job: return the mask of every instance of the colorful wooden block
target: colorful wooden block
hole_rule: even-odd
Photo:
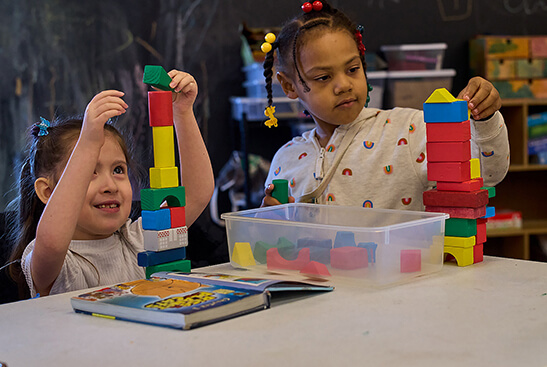
[[[471,179],[476,179],[481,177],[480,162],[481,161],[477,158],[472,158],[474,159],[470,159],[470,171]]]
[[[426,147],[427,158],[428,162],[458,162],[469,161],[471,158],[471,152],[470,141],[466,141],[462,142],[427,142]]]
[[[317,247],[326,248],[330,250],[332,247],[332,243],[333,243],[332,239],[317,239],[310,237],[306,237],[297,240],[297,246],[298,248],[309,247]]]
[[[165,70],[162,66],[154,65],[145,65],[144,70],[143,79],[143,83],[164,91],[174,91],[169,85],[171,83],[172,79]]]
[[[447,182],[437,181],[437,190],[440,191],[475,191],[481,189],[483,185],[483,181],[482,177],[477,179],[460,182]]]
[[[457,99],[445,88],[439,88],[434,91],[426,101],[425,103],[451,103],[457,101]]]
[[[142,223],[143,230],[153,230],[157,231],[171,228],[171,222],[170,211],[167,209],[151,210],[141,210]]]
[[[476,243],[485,243],[487,240],[487,234],[486,223],[481,223],[477,223]]]
[[[186,226],[185,209],[184,205],[181,207],[172,207],[168,208],[170,212],[171,224],[171,228],[183,227]]]
[[[444,250],[445,254],[449,254],[453,256],[457,263],[457,265],[461,267],[471,265],[474,263],[473,255],[474,253],[474,247],[465,248],[459,247],[455,247],[445,246]]]
[[[481,187],[481,189],[489,191],[488,192],[488,197],[490,198],[495,197],[496,193],[496,191],[495,187]]]
[[[470,180],[470,164],[469,160],[464,162],[427,162],[427,168],[428,180],[431,181],[456,182],[462,182]]]
[[[188,238],[187,227],[180,227],[178,228],[173,228],[160,231],[156,231],[144,230],[144,246],[145,250],[150,251],[162,251],[171,249],[175,248],[184,247],[188,245]]]
[[[324,276],[331,276],[331,275],[326,265],[322,263],[314,261],[311,261],[301,269],[300,273],[310,275],[323,277]]]
[[[231,261],[243,267],[252,266],[256,265],[251,248],[250,243],[246,242],[236,242],[233,249],[232,254]]]
[[[150,187],[154,189],[175,187],[179,186],[179,178],[178,167],[174,166],[172,167],[160,167],[162,168],[154,167],[149,168]]]
[[[491,206],[487,206],[485,209],[485,213],[482,217],[486,218],[490,218],[495,216],[495,207]]]
[[[149,122],[149,126],[154,127],[173,126],[173,117],[172,94],[171,92],[159,91],[149,91],[148,94],[148,102]]]
[[[154,162],[154,166],[158,168],[165,167],[171,167],[175,166],[175,159],[174,136],[174,130],[173,126],[161,126],[152,128]]]
[[[449,214],[451,218],[456,218],[475,219],[479,218],[485,215],[486,211],[486,207],[474,208],[468,208],[448,207],[426,206],[425,209],[426,212],[436,212],[445,213]]]
[[[370,263],[375,263],[376,261],[376,250],[378,245],[376,243],[372,242],[361,242],[356,246],[360,247],[365,248],[367,249],[368,261]]]
[[[450,218],[445,221],[445,236],[464,237],[468,237],[477,235],[477,219]]]
[[[335,236],[334,244],[334,248],[352,246],[356,246],[355,237],[355,236],[354,232],[348,231],[338,231]]]
[[[483,243],[479,243],[481,244],[476,244],[473,248],[473,263],[483,262]]]
[[[405,250],[401,250],[400,255],[400,273],[406,273],[417,272],[421,271],[421,250],[417,249],[407,249]]]
[[[137,260],[138,258],[138,265],[142,267],[147,267],[184,259],[186,258],[186,247],[181,247],[163,251],[146,251],[138,253]]]
[[[285,258],[291,258],[295,254],[296,246],[285,238],[280,236],[276,244],[270,244],[266,242],[262,241],[257,241],[254,246],[253,255],[256,261],[264,265],[267,261],[267,251],[272,248],[277,248],[280,254]]]
[[[163,202],[166,201],[169,207],[180,207],[186,205],[185,198],[185,191],[184,186],[178,186],[178,187],[155,189],[143,189],[140,191],[141,197],[141,206],[142,210],[158,210]]]
[[[424,122],[428,123],[460,122],[469,120],[469,114],[467,102],[462,100],[456,100],[455,102],[449,103],[423,103]]]
[[[424,205],[429,206],[458,207],[478,208],[479,207],[486,206],[489,200],[488,197],[488,192],[485,190],[480,190],[467,192],[455,191],[439,191],[435,189],[424,191],[423,196],[423,201]]]
[[[167,263],[150,266],[145,268],[146,278],[150,278],[151,275],[157,272],[176,272],[191,273],[191,264],[190,260],[183,259],[185,260],[180,260]]]
[[[447,247],[455,247],[468,248],[472,247],[476,244],[476,240],[475,236],[465,237],[459,237],[445,236],[444,241],[444,246]]]
[[[426,134],[428,142],[440,142],[469,141],[471,137],[470,120],[465,121],[452,123],[438,123],[426,124]]]
[[[276,179],[272,181],[272,182],[274,186],[274,189],[271,194],[274,198],[278,200],[281,204],[285,204],[288,203],[289,191],[289,187],[288,180],[282,179]]]
[[[287,260],[282,257],[279,252],[279,248],[270,248],[267,252],[267,269],[278,269],[299,270],[303,269],[310,261],[310,256],[308,248],[304,248],[299,251],[296,260]]]
[[[340,247],[331,249],[331,268],[349,270],[361,268],[368,267],[368,260],[367,249],[358,247],[350,246]]]

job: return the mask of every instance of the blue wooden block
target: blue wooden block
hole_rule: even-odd
[[[350,231],[338,231],[336,234],[334,244],[334,248],[344,247],[348,246],[352,246],[354,247],[356,246],[354,233]]]
[[[467,101],[460,100],[450,103],[423,103],[424,121],[427,123],[432,123],[457,122],[461,122],[469,120],[469,115]]]
[[[491,206],[486,206],[486,214],[481,218],[490,218],[495,216],[495,207]]]
[[[370,263],[375,263],[376,261],[376,250],[378,245],[376,243],[372,242],[359,242],[358,247],[366,248],[367,249],[368,261]]]
[[[307,247],[311,248],[312,247],[320,247],[325,248],[330,250],[332,247],[332,239],[317,239],[310,237],[304,237],[306,238],[301,238],[297,240],[297,247],[298,249]]]
[[[161,209],[159,210],[152,210],[154,211],[143,210],[141,211],[142,223],[143,229],[148,230],[152,230],[159,231],[171,228],[171,218],[169,209]]]
[[[147,267],[166,263],[178,260],[182,260],[186,258],[186,247],[182,247],[158,252],[152,251],[146,251],[138,253],[138,265],[142,267]]]

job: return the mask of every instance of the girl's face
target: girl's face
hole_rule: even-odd
[[[306,34],[305,42],[301,45],[297,60],[302,78],[310,89],[309,93],[304,91],[304,87],[298,80],[295,70],[293,84],[296,94],[288,97],[299,98],[313,118],[320,129],[332,132],[337,126],[347,124],[355,120],[364,107],[367,96],[367,82],[354,36],[343,30],[327,31],[320,30]]]
[[[89,240],[105,238],[111,235],[127,221],[130,213],[132,201],[132,190],[128,174],[128,165],[122,149],[114,136],[106,132],[105,142],[101,149],[93,177],[89,185],[86,197],[80,215],[73,239],[78,240]]]

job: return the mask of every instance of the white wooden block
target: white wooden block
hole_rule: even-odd
[[[144,248],[148,251],[162,251],[182,247],[186,247],[188,244],[188,239],[187,226],[174,228],[159,231],[149,230],[144,230]]]

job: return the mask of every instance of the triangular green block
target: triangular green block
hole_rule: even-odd
[[[146,65],[144,69],[143,82],[144,83],[164,91],[172,91],[174,90],[168,86],[172,80],[162,66],[156,65]]]

